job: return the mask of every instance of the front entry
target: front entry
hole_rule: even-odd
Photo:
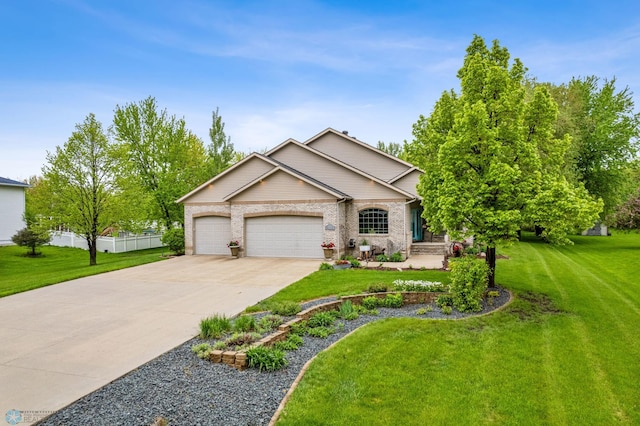
[[[416,242],[423,241],[423,220],[421,216],[423,210],[421,206],[420,208],[416,208],[411,210],[411,216],[412,238],[415,243]]]

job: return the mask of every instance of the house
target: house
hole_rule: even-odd
[[[416,185],[422,172],[416,167],[360,141],[344,132],[329,128],[302,143],[290,138],[264,154],[253,153],[212,179],[177,200],[185,206],[185,249],[187,254],[229,255],[228,242],[239,240],[243,256],[323,258],[322,242],[335,243],[336,254],[359,254],[358,246],[363,239],[390,254],[398,251],[410,256],[412,242],[423,240],[420,198],[416,192]]]
[[[1,177],[0,178],[0,245],[6,245],[13,244],[11,238],[16,232],[25,227],[24,217],[25,209],[25,189],[30,186],[25,183]]]

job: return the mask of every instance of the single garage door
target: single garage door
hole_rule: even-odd
[[[287,216],[269,216],[265,217],[247,218],[245,224],[246,246],[246,255],[260,257],[287,257],[310,258],[323,258],[323,252],[321,246],[323,234],[323,222],[321,217]]]
[[[194,219],[195,254],[207,254],[224,255],[231,254],[227,246],[231,238],[231,229],[230,218],[226,217],[202,217]]]

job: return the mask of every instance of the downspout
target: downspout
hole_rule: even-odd
[[[337,241],[336,245],[338,254],[338,258],[340,258],[340,241],[341,237],[340,224],[340,216],[339,205],[342,203],[346,202],[346,198],[343,197],[343,198],[336,203],[336,207],[337,211],[336,210],[337,224]]]
[[[407,259],[409,256],[407,252],[408,251],[406,245],[407,245],[406,228],[406,206],[416,201],[417,199],[418,198],[414,198],[404,203],[405,209],[404,207],[403,218],[403,234],[404,238],[403,245],[405,245],[405,252],[407,255]]]

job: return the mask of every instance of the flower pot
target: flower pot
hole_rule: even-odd
[[[352,267],[352,265],[350,264],[339,264],[337,265],[333,265],[333,269],[335,270],[339,270],[348,269]]]
[[[229,246],[230,251],[232,256],[238,257],[240,247],[238,246]]]
[[[323,248],[324,255],[325,259],[331,259],[333,258],[333,254],[334,250],[333,248]]]

